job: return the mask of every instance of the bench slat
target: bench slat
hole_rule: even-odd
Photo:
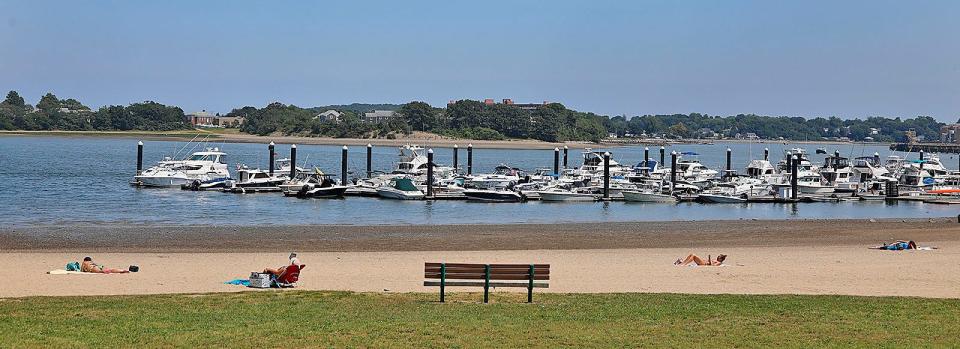
[[[467,279],[471,279],[482,280],[486,278],[484,273],[446,273],[446,280]],[[497,274],[491,273],[490,278],[492,280],[529,280],[529,276],[526,274]],[[427,272],[424,277],[428,279],[441,279],[441,273],[437,272],[435,273],[431,272]],[[534,275],[534,280],[549,280],[549,275],[535,274]]]
[[[504,274],[525,275],[529,273],[529,269],[511,269],[505,270],[495,269],[491,269],[491,274]],[[446,268],[446,273],[483,273],[485,272],[483,268],[478,269],[472,268]],[[440,268],[427,268],[423,271],[426,273],[437,273],[441,272]],[[535,274],[549,275],[550,271],[547,269],[542,270],[538,269],[534,269]]]
[[[473,286],[482,287],[484,286],[484,282],[467,281],[447,281],[444,285],[449,287],[460,286]],[[525,288],[529,286],[529,283],[523,282],[490,282],[490,287],[518,287]],[[440,281],[424,281],[424,286],[440,286]],[[536,283],[532,284],[534,288],[549,288],[549,284],[545,283]]]
[[[490,264],[491,268],[501,267],[508,268],[528,268],[530,264]],[[459,263],[446,263],[447,267],[472,267],[479,266],[483,268],[484,264]],[[426,262],[424,267],[435,267],[439,268],[442,263]],[[549,264],[534,264],[535,268],[549,268]]]
[[[491,271],[504,271],[508,272],[513,271],[524,272],[529,270],[529,266],[523,267],[491,267]],[[450,271],[455,270],[485,270],[484,266],[473,266],[469,267],[459,266],[447,266],[446,270]],[[535,267],[534,270],[539,272],[540,271],[548,272],[551,269],[548,267]],[[425,267],[425,270],[434,270],[438,271],[442,268],[438,266],[439,267]]]

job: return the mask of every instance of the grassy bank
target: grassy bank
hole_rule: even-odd
[[[248,292],[233,294],[34,298],[0,300],[0,335],[4,346],[51,347],[81,346],[112,347],[223,346],[238,347],[311,346],[368,347],[426,346],[443,347],[565,347],[704,346],[735,347],[880,346],[960,346],[960,300],[826,296],[782,296],[623,294],[536,295],[536,304],[524,304],[520,294],[495,294],[491,304],[478,304],[479,294],[454,294],[446,305],[437,303],[434,294],[363,294],[339,292]]]

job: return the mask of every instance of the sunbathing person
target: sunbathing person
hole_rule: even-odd
[[[289,257],[290,262],[288,265],[282,266],[278,268],[264,268],[263,273],[272,275],[277,278],[281,277],[286,271],[289,266],[292,265],[303,266],[298,259],[296,253],[291,253]]]
[[[84,258],[80,268],[82,272],[93,273],[102,273],[106,274],[117,273],[129,273],[130,271],[126,269],[121,269],[105,268],[104,266],[97,264],[93,262],[91,257],[87,256]]]
[[[917,245],[913,240],[907,241],[902,240],[898,240],[895,242],[875,247],[871,247],[874,249],[887,250],[904,250],[917,249]]]
[[[703,259],[693,254],[691,254],[682,260],[681,259],[677,259],[674,264],[684,266],[694,264],[698,266],[718,266],[722,265],[727,256],[723,254],[718,255],[715,261],[709,254],[707,260],[703,260]]]

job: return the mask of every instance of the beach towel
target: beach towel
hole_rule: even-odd
[[[99,273],[90,273],[78,271],[72,271],[61,269],[55,269],[57,270],[52,270],[47,272],[47,274],[56,275],[75,275],[73,274],[80,275],[95,275]]]
[[[932,246],[918,246],[917,248],[913,249],[892,249],[886,248],[885,244],[880,246],[870,247],[868,247],[868,249],[872,249],[890,251],[910,251],[914,250],[921,251],[929,251],[934,250],[939,248]]]
[[[236,279],[225,282],[225,284],[227,284],[236,285],[248,287],[250,286],[250,282],[249,279]]]

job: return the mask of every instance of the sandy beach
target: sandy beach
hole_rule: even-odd
[[[121,226],[0,229],[0,263],[16,268],[4,268],[0,274],[7,282],[0,284],[0,297],[221,292],[251,291],[242,287],[222,284],[229,279],[246,277],[251,271],[284,264],[287,252],[298,251],[306,267],[299,288],[311,290],[345,290],[371,292],[432,292],[436,289],[422,287],[423,262],[550,263],[553,269],[551,287],[543,292],[648,292],[766,294],[828,294],[960,298],[960,225],[953,219],[927,220],[830,220],[610,223],[545,225],[373,226],[175,227],[143,227]],[[113,267],[140,265],[140,273],[120,275],[46,275],[47,271],[59,268],[86,255],[93,255],[98,262]],[[687,254],[730,254],[727,267],[676,267],[671,262]],[[937,251],[873,251],[866,247],[900,238],[916,240],[922,245],[938,246]]]

